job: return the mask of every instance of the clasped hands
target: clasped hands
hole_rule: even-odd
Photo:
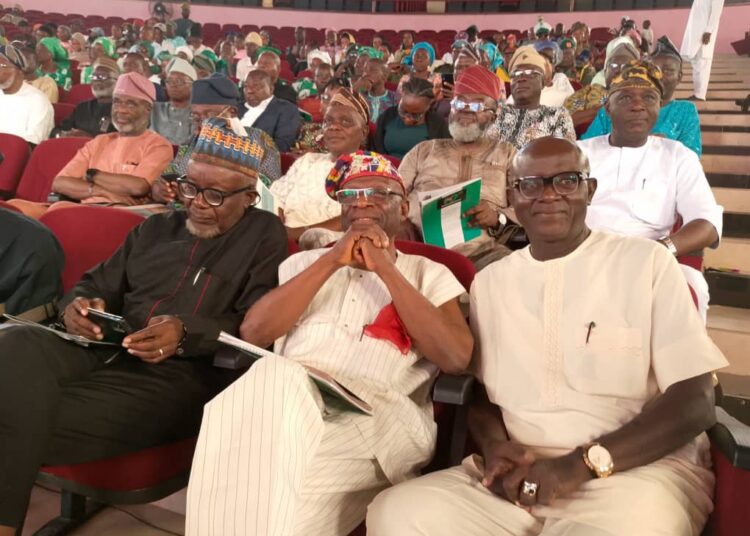
[[[393,267],[395,260],[390,249],[391,240],[383,229],[378,224],[366,224],[354,222],[343,237],[335,244],[327,254],[339,267],[348,266],[367,270],[380,274],[388,268]]]
[[[177,317],[169,315],[151,317],[146,328],[125,336],[122,345],[131,354],[147,363],[155,364],[167,359],[175,354],[184,334],[183,322]],[[63,319],[67,331],[72,334],[82,336],[92,340],[102,340],[102,329],[87,317],[89,309],[95,309],[105,311],[106,303],[100,298],[89,299],[77,296],[65,309]]]
[[[561,457],[545,459],[537,459],[531,451],[516,443],[507,441],[492,441],[484,450],[484,471],[482,484],[493,493],[528,510],[535,506],[551,504],[554,500],[569,494],[593,477],[577,449]]]

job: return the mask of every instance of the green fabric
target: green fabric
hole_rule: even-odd
[[[359,48],[359,55],[361,56],[366,54],[370,59],[383,59],[383,53],[372,47],[366,46],[362,46],[364,47]]]
[[[100,44],[103,48],[107,56],[111,58],[117,58],[114,42],[110,38],[104,37],[98,37],[92,45]]]
[[[151,43],[147,41],[140,41],[137,46],[145,48],[147,52],[149,60],[150,59],[154,58],[155,49],[152,43]]]
[[[56,71],[51,73],[45,72],[38,68],[35,75],[40,76],[46,76],[54,80],[57,85],[61,87],[66,91],[70,90],[72,86],[72,76],[70,68],[57,65]]]
[[[40,43],[46,47],[50,53],[54,62],[58,64],[65,64],[69,65],[67,50],[62,45],[59,39],[55,37],[48,37],[41,39]]]
[[[426,122],[416,126],[406,126],[398,115],[396,117],[387,123],[385,127],[384,146],[387,154],[402,159],[413,147],[422,142],[428,140],[428,132]]]
[[[262,46],[264,47],[259,47],[257,52],[259,57],[262,53],[267,52],[271,52],[275,54],[280,57],[281,57],[282,54],[280,50],[274,47],[268,46]]]
[[[317,95],[317,88],[313,80],[309,78],[304,78],[295,81],[291,84],[293,88],[297,94],[300,100]]]

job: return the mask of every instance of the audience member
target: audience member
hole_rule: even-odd
[[[443,118],[431,109],[434,99],[433,85],[426,80],[419,78],[413,78],[403,85],[399,104],[388,109],[379,116],[374,141],[374,147],[377,152],[390,155],[400,159],[414,147],[421,142],[425,140],[451,138],[447,123]]]
[[[296,72],[297,65],[300,63],[306,63],[308,55],[312,50],[310,45],[306,41],[306,32],[304,27],[299,26],[295,28],[294,35],[294,44],[288,47],[285,55],[292,70]]]
[[[89,271],[61,303],[63,323],[70,333],[101,341],[102,332],[88,314],[94,308],[123,316],[136,331],[125,338],[121,347],[98,349],[72,344],[44,331],[22,325],[0,331],[0,459],[14,461],[0,465],[0,527],[20,527],[37,473],[41,464],[72,464],[113,457],[191,437],[197,433],[204,404],[238,377],[237,373],[212,366],[212,356],[220,346],[216,339],[220,330],[236,334],[244,313],[258,298],[277,285],[279,264],[286,256],[287,244],[279,218],[251,206],[257,202],[257,148],[209,122],[190,163],[188,175],[180,185],[187,210],[155,215],[133,230],[111,258]]]
[[[49,77],[54,80],[56,84],[66,91],[70,89],[72,85],[72,75],[68,58],[68,53],[56,37],[46,37],[40,40],[36,48],[36,52],[38,64],[38,75]]]
[[[259,69],[249,72],[244,85],[245,109],[241,119],[242,126],[258,128],[270,135],[280,152],[287,152],[292,148],[296,140],[301,121],[301,117],[296,106],[288,101],[275,97],[272,92],[272,82],[268,72]]]
[[[0,118],[0,132],[16,135],[33,144],[38,144],[47,139],[54,125],[54,111],[51,103],[45,94],[24,81],[24,71],[26,67],[26,59],[22,52],[13,45],[0,46]]]
[[[410,30],[405,31],[401,32],[401,43],[399,48],[394,54],[394,62],[399,64],[402,63],[405,58],[409,57],[412,53],[412,49],[414,45],[414,32]]]
[[[330,29],[325,32],[325,39],[324,44],[318,48],[329,55],[331,65],[334,65],[338,63],[338,59],[341,53],[341,48],[338,44],[338,40],[337,31]]]
[[[470,314],[477,350],[474,370],[482,386],[470,410],[469,427],[478,449],[458,466],[399,485],[379,495],[368,508],[367,534],[375,536],[522,534],[526,535],[663,534],[698,536],[712,508],[714,478],[710,469],[709,442],[704,432],[716,421],[711,372],[728,364],[701,324],[675,262],[663,248],[647,241],[588,230],[585,211],[596,190],[585,155],[568,140],[545,138],[532,141],[512,160],[509,195],[512,205],[529,238],[531,246],[517,251],[478,274],[472,286]],[[623,506],[637,504],[637,513]]]
[[[682,78],[682,59],[677,50],[668,37],[663,36],[657,42],[651,57],[653,63],[660,68],[662,75],[661,81],[663,89],[660,113],[651,133],[682,142],[686,147],[692,150],[700,157],[702,153],[702,148],[700,124],[697,108],[694,103],[684,100],[674,100],[674,93]],[[607,113],[606,108],[602,108],[589,128],[580,138],[587,139],[610,133],[612,126],[611,121]]]
[[[311,88],[306,91],[297,88],[296,83],[292,85],[299,97],[299,109],[309,114],[312,122],[321,123],[323,114],[322,109],[322,96],[325,88],[333,78],[333,67],[327,63],[320,63],[314,70],[314,77],[312,81]],[[311,55],[316,53],[320,51],[312,51]],[[323,54],[327,59],[327,54]]]
[[[368,135],[369,113],[366,101],[360,94],[344,88],[338,88],[333,94],[324,117],[323,128],[323,142],[328,153],[316,153],[310,152],[297,159],[283,177],[271,185],[271,190],[280,205],[280,216],[286,227],[290,239],[299,240],[305,232],[310,231],[306,238],[313,247],[321,247],[340,237],[341,230],[340,207],[336,202],[325,194],[325,190],[321,188],[335,161],[340,157],[354,152],[366,145]],[[308,244],[302,243],[303,248],[309,249]]]
[[[511,76],[511,92],[514,99],[514,104],[501,107],[494,125],[488,130],[488,135],[494,138],[507,141],[519,149],[532,140],[540,137],[553,136],[575,140],[575,132],[570,116],[564,108],[541,105],[540,100],[543,87],[551,78],[551,67],[548,61],[531,46],[523,46],[516,51],[509,65]]]
[[[579,143],[591,162],[592,175],[598,179],[599,186],[588,212],[587,223],[592,229],[659,240],[664,247],[676,256],[698,251],[706,247],[718,247],[722,229],[722,207],[717,204],[697,155],[678,141],[649,135],[658,119],[663,91],[661,71],[649,62],[634,62],[628,65],[611,81],[609,98],[606,107],[612,123],[611,134],[599,136]],[[705,321],[708,300],[708,287],[701,272],[681,263],[681,268],[698,299],[699,310]],[[680,229],[672,232],[678,217],[682,222]]]
[[[45,94],[51,103],[57,103],[59,100],[59,91],[58,86],[54,80],[50,77],[41,75],[37,69],[38,65],[36,51],[30,48],[24,48],[20,50],[26,59],[26,66],[24,69],[24,80],[33,87]]]
[[[482,66],[472,66],[465,70],[456,82],[448,128],[453,139],[440,139],[421,142],[406,154],[399,168],[399,172],[404,179],[409,202],[409,221],[421,231],[421,211],[418,194],[448,187],[471,179],[482,178],[481,199],[478,205],[465,213],[470,219],[470,225],[483,229],[481,236],[452,248],[470,258],[479,269],[508,254],[509,250],[503,245],[509,234],[503,232],[507,222],[506,173],[514,149],[508,142],[491,139],[485,135],[496,115],[501,83],[497,77]]]
[[[86,36],[83,33],[77,32],[71,36],[71,46],[69,52],[69,59],[72,61],[77,61],[80,67],[90,64],[89,54],[87,48],[88,44]]]
[[[190,28],[188,37],[187,38],[188,46],[196,57],[204,51],[208,51],[212,50],[203,43],[203,37],[202,26],[198,23],[194,23]]]
[[[385,110],[398,105],[399,99],[398,94],[394,91],[390,90],[385,87],[385,83],[388,75],[388,69],[382,59],[369,59],[366,64],[364,74],[355,85],[354,90],[361,92],[367,101],[369,106],[370,111],[371,121],[376,122],[380,116]]]
[[[90,64],[82,69],[81,76],[81,83],[86,84],[91,84],[91,78],[93,74],[93,65],[98,58],[105,56],[113,59],[117,58],[115,42],[109,38],[103,37],[99,37],[94,41],[89,49]]]
[[[622,66],[635,59],[640,59],[640,54],[629,38],[625,37],[618,37],[609,42],[606,49],[605,65],[603,72],[597,74],[592,80],[591,85],[582,88],[567,99],[564,106],[569,111],[576,126],[590,124],[595,118],[606,102],[608,93],[606,85],[618,73]]]
[[[697,0],[692,3],[680,51],[681,55],[690,61],[692,67],[693,83],[693,94],[689,100],[705,100],[711,75],[714,49],[724,4],[724,0]]]
[[[65,257],[61,247],[49,229],[38,222],[15,211],[0,207],[0,227],[3,231],[0,235],[0,312],[16,315],[32,311],[38,307],[51,303],[62,295],[61,276],[65,261]]]
[[[403,76],[399,82],[398,91],[402,92],[403,85],[411,79],[417,78],[426,80],[433,85],[433,92],[436,99],[439,99],[442,85],[442,78],[440,74],[432,72],[432,65],[435,61],[436,56],[433,46],[426,42],[415,43],[411,50],[411,53],[406,60],[412,67],[411,71],[407,74]]]
[[[244,83],[246,77],[248,73],[256,68],[258,59],[258,50],[262,45],[262,41],[259,34],[256,32],[251,32],[246,35],[244,40],[246,56],[237,63],[236,74],[240,82]]]
[[[561,107],[567,98],[575,92],[568,78],[564,73],[556,72],[558,66],[562,60],[563,53],[556,41],[540,41],[535,47],[540,54],[547,59],[551,67],[550,72],[551,78],[545,81],[545,85],[542,90],[539,104],[552,107]],[[506,103],[513,104],[512,95]]]
[[[440,370],[451,373],[463,371],[469,363],[473,340],[457,301],[465,292],[450,270],[424,257],[397,253],[394,240],[408,210],[402,178],[388,160],[374,153],[362,152],[340,157],[325,184],[329,196],[341,203],[341,221],[346,234],[332,247],[294,255],[279,268],[280,286],[251,306],[240,329],[243,338],[263,348],[274,343],[279,356],[259,359],[241,378],[206,406],[189,484],[186,535],[210,536],[226,533],[219,520],[227,520],[237,534],[325,534],[345,536],[363,520],[370,500],[384,487],[413,477],[433,456],[436,434],[429,391],[432,382]],[[323,370],[373,406],[372,416],[348,411],[315,387],[303,365]],[[385,314],[396,318],[400,328],[390,336],[370,328]],[[264,467],[264,471],[245,472],[239,481],[235,476],[241,467]],[[234,407],[230,417],[224,408]],[[263,436],[262,444],[253,438]]]
[[[94,137],[104,133],[113,133],[117,131],[112,119],[112,98],[116,82],[120,74],[119,66],[116,61],[106,56],[101,56],[93,64],[93,75],[91,79],[91,88],[94,98],[78,104],[72,114],[62,122],[60,136]]]
[[[180,58],[173,58],[168,65],[166,71],[166,85],[169,102],[155,102],[151,115],[151,129],[165,138],[173,145],[180,145],[187,144],[192,136],[191,110],[190,106],[192,87],[197,78],[196,70],[186,61]]]
[[[644,52],[649,55],[653,49],[654,45],[654,34],[652,29],[650,20],[644,20],[641,31],[640,31],[643,42]]]
[[[130,206],[147,203],[152,184],[172,159],[172,148],[167,140],[148,129],[150,115],[155,96],[152,83],[137,73],[122,74],[118,79],[113,94],[112,121],[119,132],[99,135],[84,145],[55,178],[52,184],[52,191],[66,198],[86,204],[100,204]],[[9,201],[26,214],[37,219],[48,210],[68,204],[66,200],[51,207],[49,203],[36,203],[19,199]]]
[[[190,4],[186,2],[181,5],[181,17],[175,20],[174,22],[176,30],[176,35],[183,38],[187,40],[194,23],[190,18]]]
[[[205,79],[217,72],[216,62],[214,60],[215,55],[211,51],[205,52],[195,54],[192,63],[196,71],[197,79]]]
[[[335,78],[330,80],[321,93],[319,101],[320,104],[319,113],[320,120],[316,122],[313,115],[313,121],[303,123],[300,128],[297,141],[295,146],[295,150],[303,153],[308,152],[314,152],[323,153],[327,152],[324,140],[324,130],[323,121],[329,105],[334,95],[341,87],[346,87],[341,80]]]
[[[272,84],[273,94],[277,98],[289,101],[293,104],[297,105],[297,96],[292,87],[286,82],[279,78],[281,66],[281,61],[279,55],[269,49],[260,53],[257,63],[256,68],[265,72],[270,76]]]
[[[122,72],[126,74],[131,73],[136,73],[148,79],[151,75],[149,62],[141,55],[136,53],[127,53],[122,60]],[[152,80],[156,96],[156,101],[161,102],[168,101],[166,93],[160,83],[154,82]]]

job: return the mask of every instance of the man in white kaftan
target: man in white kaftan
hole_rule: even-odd
[[[681,55],[691,62],[694,92],[694,97],[701,100],[705,100],[709,84],[715,45],[719,28],[720,19],[724,4],[724,0],[694,0],[691,8],[680,51]]]

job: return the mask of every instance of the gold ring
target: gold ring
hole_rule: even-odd
[[[160,348],[159,351],[160,357],[163,357],[164,355],[163,349]]]

